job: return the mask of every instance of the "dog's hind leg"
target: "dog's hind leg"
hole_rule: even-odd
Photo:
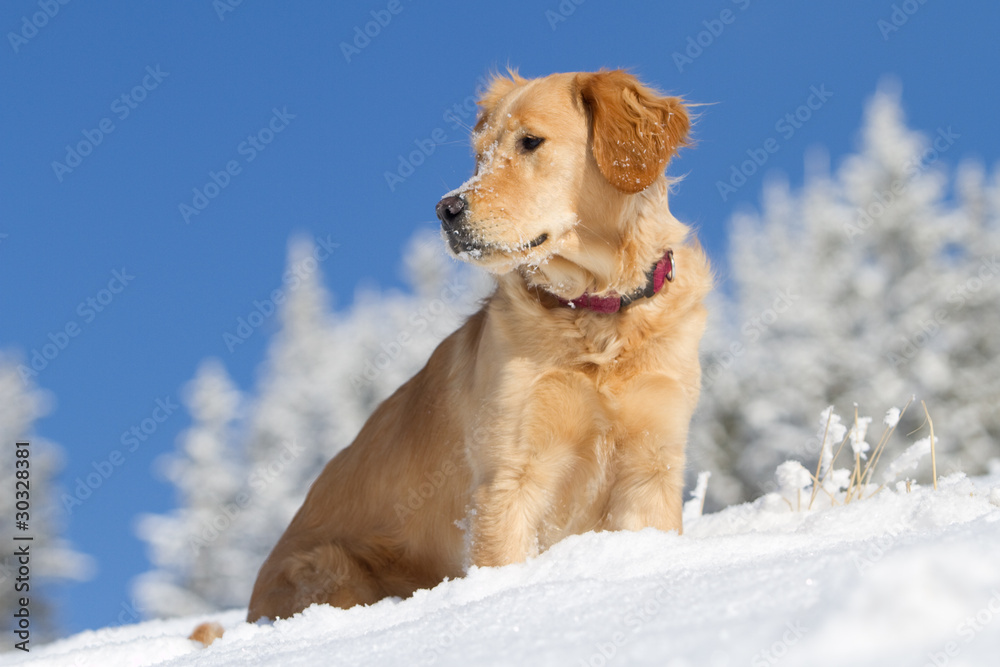
[[[328,542],[286,557],[279,563],[279,571],[269,576],[264,576],[263,567],[249,604],[248,621],[253,622],[260,618],[288,618],[315,603],[326,603],[343,608],[348,608],[358,604],[371,604],[384,597],[370,565],[357,557],[348,549],[336,542]]]

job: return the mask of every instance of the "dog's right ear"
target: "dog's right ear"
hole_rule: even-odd
[[[489,82],[477,101],[479,108],[479,115],[474,129],[474,133],[480,132],[494,109],[502,98],[515,88],[528,80],[518,75],[516,70],[508,68],[506,75],[496,72],[492,74]]]
[[[576,82],[581,97],[590,114],[591,122],[593,155],[601,172],[614,187],[623,192],[634,194],[646,188],[662,174],[670,158],[679,148],[687,143],[690,121],[683,102],[680,98],[663,96],[640,83],[633,75],[620,69],[579,75]]]

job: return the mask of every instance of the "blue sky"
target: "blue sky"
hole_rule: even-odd
[[[737,208],[757,203],[767,172],[780,171],[800,183],[805,151],[821,144],[836,160],[855,147],[864,103],[885,74],[900,80],[910,125],[931,134],[949,126],[961,137],[941,161],[948,167],[967,157],[993,165],[1000,154],[995,32],[1000,24],[1000,5],[986,0],[824,3],[742,0],[699,3],[523,2],[498,3],[346,2],[86,2],[10,0],[0,6],[0,122],[0,347],[28,359],[52,341],[63,345],[34,380],[56,398],[55,408],[35,429],[66,450],[61,483],[71,489],[117,450],[125,452],[111,476],[65,519],[69,539],[98,563],[93,580],[55,588],[59,624],[65,633],[113,624],[130,600],[129,581],[149,566],[133,531],[136,514],[169,510],[173,492],[151,472],[155,457],[170,450],[187,421],[184,411],[171,409],[202,358],[218,356],[241,387],[251,388],[267,342],[268,324],[231,352],[222,338],[281,282],[287,239],[297,231],[339,244],[322,268],[338,307],[349,305],[357,285],[401,286],[400,248],[416,229],[435,229],[434,205],[440,196],[466,179],[472,166],[466,135],[454,118],[472,114],[470,96],[486,71],[510,64],[526,75],[626,66],[659,88],[705,104],[694,133],[698,144],[670,166],[672,174],[687,174],[671,203],[678,218],[694,223],[724,276],[727,219]],[[717,184],[766,146],[767,162],[723,199]]]

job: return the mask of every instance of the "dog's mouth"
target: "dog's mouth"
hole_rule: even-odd
[[[495,254],[503,254],[508,255],[527,251],[538,247],[545,243],[550,236],[546,233],[542,234],[530,241],[516,245],[493,243],[470,237],[458,230],[444,232],[450,247],[457,256],[472,259],[482,259]]]

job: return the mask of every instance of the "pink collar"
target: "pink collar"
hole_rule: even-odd
[[[628,295],[612,295],[600,297],[585,293],[581,297],[571,300],[558,299],[562,305],[572,308],[582,308],[601,313],[610,314],[616,313],[638,299],[651,297],[658,293],[666,282],[672,282],[674,278],[674,263],[672,250],[667,250],[663,256],[647,273],[647,284]]]

